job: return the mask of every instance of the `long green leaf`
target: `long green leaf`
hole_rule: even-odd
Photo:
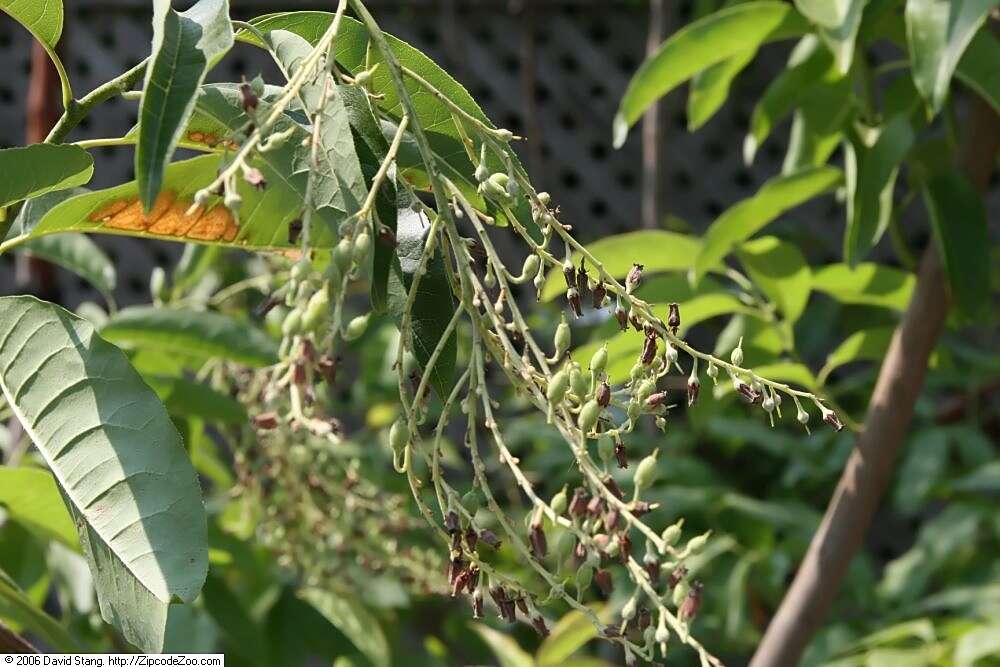
[[[135,168],[141,201],[145,212],[152,209],[161,190],[166,168],[192,114],[199,89],[210,67],[229,50],[234,41],[232,25],[229,18],[228,0],[201,0],[187,11],[178,13],[170,5],[170,0],[154,0],[153,47],[139,109],[139,138],[135,154]]]
[[[0,467],[0,506],[3,506],[11,518],[30,530],[44,537],[55,539],[75,550],[79,550],[79,543],[75,527],[67,511],[52,475],[48,471],[32,468],[20,468]]]
[[[534,667],[535,662],[529,654],[524,651],[512,637],[480,623],[472,624],[472,629],[476,632],[493,652],[500,667]]]
[[[843,23],[849,12],[851,0],[795,0],[795,6],[802,14],[815,23],[830,28],[835,28]]]
[[[868,0],[847,0],[845,10],[839,23],[831,27],[820,26],[818,30],[819,35],[832,51],[837,68],[842,74],[846,74],[850,69],[855,49],[855,42],[861,24],[864,7]]]
[[[74,653],[79,651],[79,647],[63,626],[50,616],[34,605],[28,597],[4,571],[0,569],[0,617],[5,618],[20,625],[61,651]]]
[[[841,183],[842,177],[840,170],[832,167],[817,167],[786,176],[776,177],[766,182],[755,195],[736,204],[723,213],[707,230],[702,248],[694,262],[692,276],[695,284],[725,257],[735,245],[745,240],[788,210],[820,194],[832,189]]]
[[[167,604],[171,599],[194,600],[207,573],[206,519],[197,477],[172,422],[152,390],[143,383],[122,352],[98,336],[91,325],[59,307],[28,297],[0,297],[0,390],[55,475],[77,519],[83,550],[91,562],[105,619],[116,624],[128,640],[146,650],[158,650],[155,634],[147,627],[154,618],[145,612],[162,606],[164,623]]]
[[[937,173],[924,187],[923,192],[947,275],[951,294],[960,315],[967,319],[976,319],[984,310],[989,300],[990,284],[990,244],[985,209],[979,195],[969,181],[953,170]]]
[[[997,0],[908,0],[905,9],[906,32],[914,80],[917,88],[935,113],[940,110],[947,96],[952,76],[966,48],[992,9],[998,6]]]
[[[981,30],[972,39],[956,69],[955,76],[989,102],[996,111],[1000,114],[1000,68],[996,67],[995,63],[1000,62],[1000,41],[988,31]]]
[[[765,0],[758,2],[743,3],[714,13],[686,26],[670,37],[638,70],[629,83],[614,120],[613,139],[615,147],[621,147],[624,143],[630,127],[635,124],[651,104],[697,73],[717,63],[769,42],[795,37],[808,32],[810,24],[787,3]]]
[[[443,259],[439,253],[427,263],[427,271],[421,276],[411,313],[412,347],[420,367],[425,368],[454,313],[454,303]],[[396,233],[398,262],[394,263],[388,278],[388,311],[397,321],[401,321],[408,293],[423,252],[429,224],[425,216],[412,210],[401,197]],[[454,331],[447,341],[432,370],[430,384],[443,399],[449,394],[452,386],[457,354],[457,340]]]
[[[116,272],[113,264],[100,248],[84,234],[68,233],[36,238],[20,247],[31,254],[56,264],[84,278],[98,289],[107,299],[115,290]]]
[[[694,75],[691,81],[687,106],[688,130],[693,131],[704,125],[721,107],[728,96],[731,85],[736,76],[752,62],[757,52],[755,47],[739,53],[728,59],[715,64]]]
[[[498,224],[507,224],[505,215],[479,194],[474,173],[475,167],[463,143],[462,133],[455,127],[455,117],[448,106],[413,80],[407,78],[406,85],[415,105],[418,119],[427,134],[432,149],[443,161],[442,167],[445,175],[453,180],[473,206],[493,217]],[[368,49],[368,34],[361,23],[349,17],[343,17],[334,46],[337,64],[349,73],[356,74],[378,64],[367,85],[376,96],[374,100],[380,110],[398,122],[402,113],[402,108],[390,74],[376,48]],[[489,127],[494,127],[466,89],[419,50],[390,35],[386,35],[389,46],[401,65],[413,71],[435,87],[449,101]],[[255,18],[250,22],[262,33],[278,30],[293,32],[314,45],[327,29],[333,16],[332,12],[298,11],[271,14]],[[411,141],[405,141],[397,157],[399,174],[417,188],[429,190],[430,186],[422,161]],[[506,171],[505,162],[488,151],[487,166],[490,172]],[[514,213],[523,223],[530,224],[530,212],[527,202],[522,202]],[[239,31],[237,40],[264,46],[252,31]],[[523,170],[516,155],[508,146],[507,155],[517,170]],[[478,145],[472,157],[478,160]]]
[[[916,280],[912,274],[894,268],[873,263],[861,263],[853,268],[845,264],[840,263],[828,265],[813,271],[813,289],[826,293],[841,303],[872,305],[902,311],[907,307]]]
[[[913,145],[915,136],[907,116],[902,114],[889,120],[880,130],[874,143],[869,146],[858,140],[847,144],[845,158],[845,179],[848,197],[847,204],[847,226],[844,238],[844,259],[848,264],[855,265],[878,243],[887,228],[892,215],[894,187],[899,166]]]
[[[761,290],[782,312],[787,321],[794,323],[803,313],[807,304],[811,288],[811,270],[799,249],[793,244],[782,241],[772,236],[766,236],[743,243],[738,250],[737,255],[753,281]]]
[[[571,610],[562,617],[554,626],[549,636],[543,641],[536,654],[536,661],[537,667],[554,667],[564,664],[581,648],[597,635],[597,631],[590,619],[581,612],[576,610]],[[603,620],[610,620],[611,612],[602,605],[592,605],[592,610]]]
[[[22,200],[42,195],[46,193],[75,187],[89,182],[93,173],[93,160],[88,152],[76,146],[68,145],[34,144],[29,146],[0,150],[0,194],[0,207],[4,207]]]
[[[111,318],[101,329],[101,335],[111,342],[136,346],[151,346],[157,349],[197,357],[219,357],[255,366],[263,366],[276,362],[276,342],[249,323],[216,312],[139,306],[124,309]]]
[[[66,104],[72,99],[68,76],[56,50],[56,45],[61,37],[64,21],[64,10],[62,0],[0,0],[0,10],[11,16],[27,29],[28,29],[49,55],[58,72],[63,89],[63,100]]]
[[[374,667],[390,667],[390,652],[387,640],[376,618],[359,602],[346,596],[328,591],[312,588],[307,588],[300,592],[299,596],[315,608],[353,644],[371,663]]]
[[[649,275],[664,271],[687,270],[701,249],[701,241],[693,236],[662,230],[643,230],[606,237],[586,246],[587,250],[597,258],[609,274],[618,279],[624,278],[634,263],[644,265],[644,274]],[[541,299],[548,302],[563,293],[566,287],[563,273],[557,269],[549,273],[541,291]],[[574,265],[580,264],[580,254],[573,256]]]

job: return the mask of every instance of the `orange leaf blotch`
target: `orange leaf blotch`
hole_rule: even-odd
[[[148,231],[154,234],[173,237],[183,237],[198,221],[204,211],[200,207],[190,215],[186,215],[190,202],[178,201],[173,204],[166,213],[153,224]]]
[[[217,205],[202,216],[194,227],[187,234],[188,238],[215,241],[221,239],[229,242],[234,239],[238,230],[231,213],[223,206]]]
[[[104,223],[107,228],[129,231],[141,231],[146,229],[147,225],[140,201],[135,200],[124,209],[111,217],[112,218]]]
[[[127,198],[108,203],[89,215],[88,220],[95,223],[100,222],[107,222],[113,216],[120,212],[138,199],[136,198]]]

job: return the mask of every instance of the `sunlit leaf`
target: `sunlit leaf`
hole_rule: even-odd
[[[390,653],[388,643],[378,622],[365,607],[358,602],[342,594],[313,588],[305,588],[299,595],[319,612],[365,655],[374,667],[390,667]]]
[[[750,64],[756,55],[756,48],[747,50],[721,62],[717,63],[694,75],[691,81],[687,106],[688,130],[693,131],[704,125],[726,101],[732,82],[741,71]]]
[[[825,266],[813,271],[813,289],[827,294],[843,303],[860,304],[878,306],[895,310],[904,310],[909,302],[915,283],[915,278],[912,274],[890,267],[873,263],[861,263],[852,268],[845,264],[839,263]]]
[[[79,550],[79,542],[75,527],[67,511],[52,474],[42,469],[0,467],[0,504],[14,521],[18,522],[33,532],[47,538],[55,539],[75,550]]]
[[[4,207],[22,200],[82,185],[90,181],[93,173],[93,160],[88,152],[76,146],[70,145],[34,144],[30,146],[0,149],[0,173],[3,177],[0,181],[0,207]]]
[[[61,651],[72,653],[79,651],[79,647],[62,625],[35,605],[6,572],[0,569],[0,617],[11,621],[36,634],[45,641]]]
[[[737,255],[756,286],[777,305],[789,322],[795,322],[805,310],[811,288],[811,270],[801,252],[795,245],[780,240],[772,236],[765,236],[743,243],[739,248]]]

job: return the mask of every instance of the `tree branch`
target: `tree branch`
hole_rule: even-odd
[[[2,622],[0,622],[0,653],[14,653],[18,654],[39,653],[36,648],[20,636],[15,633]]]
[[[860,546],[891,475],[894,461],[906,434],[924,381],[929,357],[943,329],[950,304],[940,258],[936,248],[931,244],[925,251],[911,301],[891,341],[870,402],[867,419],[835,490],[822,522],[811,543],[793,582],[750,663],[751,667],[786,667],[796,664],[823,620],[847,568]],[[960,168],[980,192],[985,192],[1000,140],[1000,124],[994,111],[980,98],[971,99],[960,158]]]

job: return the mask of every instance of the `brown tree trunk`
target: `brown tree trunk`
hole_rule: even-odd
[[[0,622],[0,654],[17,654],[38,653],[37,649],[26,640],[9,629],[4,623]]]
[[[642,140],[641,220],[642,228],[653,229],[660,227],[662,214],[661,182],[663,177],[662,168],[663,115],[661,102],[656,102],[650,106],[643,118],[641,134]],[[665,36],[666,12],[664,0],[650,0],[650,10],[646,50],[647,57],[656,51],[664,40]]]
[[[906,434],[923,384],[929,358],[943,329],[950,304],[941,263],[936,247],[931,245],[925,250],[913,295],[901,322],[896,329],[882,366],[869,406],[867,418],[839,481],[822,522],[809,547],[792,584],[767,630],[751,662],[751,667],[789,667],[798,663],[803,652],[822,623],[848,566],[860,547],[891,475],[894,461]],[[992,108],[976,96],[970,103],[969,116],[963,126],[964,132],[959,167],[981,193],[986,192],[994,158],[1000,145],[1000,123]]]

